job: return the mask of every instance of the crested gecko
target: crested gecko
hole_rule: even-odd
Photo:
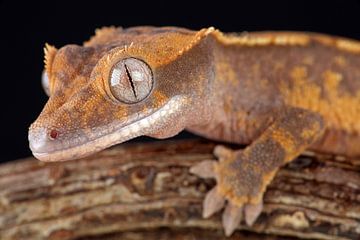
[[[49,98],[42,112],[29,129],[29,145],[35,157],[43,161],[63,161],[83,157],[108,147],[142,135],[158,138],[167,138],[175,135],[184,129],[207,138],[227,142],[248,145],[244,150],[232,150],[224,146],[217,146],[213,151],[219,161],[204,161],[192,167],[191,172],[202,177],[215,178],[217,185],[207,193],[203,203],[203,216],[207,218],[224,208],[222,219],[226,236],[231,235],[242,219],[251,226],[262,211],[262,198],[267,186],[281,166],[294,159],[306,149],[348,156],[360,156],[360,43],[354,40],[314,33],[290,32],[263,32],[232,34],[225,34],[211,27],[197,31],[174,27],[134,27],[126,29],[111,27],[106,27],[96,31],[96,35],[82,45],[67,45],[59,49],[47,44],[45,48],[45,68],[42,79],[44,88]]]

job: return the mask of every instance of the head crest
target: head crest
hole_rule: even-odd
[[[51,71],[51,66],[55,55],[57,51],[57,49],[53,46],[46,43],[44,49],[44,56],[45,70],[47,73],[49,75]]]

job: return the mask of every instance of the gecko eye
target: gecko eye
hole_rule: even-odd
[[[122,102],[129,103],[135,103],[139,102],[147,97],[151,91],[153,84],[153,77],[152,72],[149,66],[144,62],[138,59],[132,58],[128,58],[120,61],[115,64],[112,69],[109,80],[110,89],[113,96],[118,100]]]
[[[49,84],[49,80],[48,75],[45,70],[44,72],[43,70],[42,74],[42,78],[41,80],[42,86],[44,90],[48,97],[49,96],[50,96]]]

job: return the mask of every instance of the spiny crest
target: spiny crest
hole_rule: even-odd
[[[53,46],[47,43],[45,43],[44,52],[44,56],[45,70],[47,73],[49,75],[51,71],[51,68],[54,57],[57,51],[57,49]]]
[[[215,29],[214,27],[210,27],[208,28],[204,28],[197,32],[194,37],[192,41],[182,49],[178,52],[178,56],[182,55],[183,53],[188,51],[197,44],[204,38],[210,34],[211,33],[215,31]]]
[[[270,45],[279,46],[303,46],[309,43],[310,39],[308,35],[301,33],[291,32],[293,33],[282,32],[276,34],[269,32],[260,32],[256,33],[248,34],[248,32],[244,32],[239,34],[233,33],[229,33],[225,34],[218,30],[217,29],[214,33],[215,38],[222,43],[226,45],[234,45],[251,47],[254,46],[266,46]]]
[[[116,36],[121,30],[122,32],[122,27],[108,26],[110,27],[106,27],[98,28],[95,30],[95,35],[90,38],[89,40],[84,42],[84,46],[88,46],[96,44],[103,44],[105,43]]]

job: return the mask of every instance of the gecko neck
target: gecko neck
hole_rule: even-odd
[[[211,115],[208,121],[202,125],[198,125],[187,128],[189,131],[215,140],[223,140],[234,143],[247,144],[265,128],[271,120],[265,117],[267,107],[259,111],[254,111],[255,105],[260,106],[259,102],[265,102],[274,95],[271,91],[262,92],[253,81],[258,77],[252,71],[248,71],[256,66],[256,59],[250,59],[247,53],[242,47],[231,45],[225,45],[217,43],[214,48],[215,76],[211,89],[211,94],[208,99]],[[256,127],[252,119],[257,119]],[[264,117],[258,116],[263,114]]]

